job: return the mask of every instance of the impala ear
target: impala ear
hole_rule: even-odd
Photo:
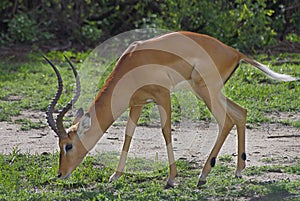
[[[84,114],[84,112],[82,108],[78,109],[78,110],[75,116],[73,121],[73,125],[77,124],[80,120]]]
[[[82,138],[83,137],[85,132],[89,130],[91,126],[91,118],[89,113],[87,113],[80,119],[77,131],[77,136],[78,134],[79,138]]]

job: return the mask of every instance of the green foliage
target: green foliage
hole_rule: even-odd
[[[291,33],[286,36],[286,40],[297,43],[300,43],[300,36],[294,33]]]
[[[38,29],[37,23],[36,23],[35,19],[30,19],[28,15],[24,13],[22,13],[17,15],[16,15],[9,21],[8,26],[8,33],[11,39],[11,40],[15,41],[24,42],[33,42],[37,40],[40,33]]]
[[[276,34],[274,30],[270,25],[271,21],[272,21],[271,17],[274,13],[274,11],[266,8],[266,4],[265,1],[258,1],[254,3],[250,0],[245,3],[242,1],[237,1],[240,5],[234,10],[229,10],[229,17],[224,17],[224,19],[230,20],[236,23],[231,27],[233,28],[223,35],[227,35],[231,33],[235,33],[235,29],[239,39],[238,43],[232,45],[240,49],[243,49],[254,52],[256,49],[267,46],[274,45],[275,41],[274,42],[274,37]]]
[[[19,153],[17,148],[8,155],[0,154],[0,200],[205,200],[209,199],[224,200],[251,199],[258,199],[291,200],[300,196],[300,182],[296,180],[281,179],[269,180],[262,180],[256,179],[257,176],[268,174],[270,171],[280,169],[291,177],[299,173],[300,164],[291,165],[287,167],[283,166],[267,166],[246,168],[245,173],[248,176],[244,179],[234,178],[234,168],[226,162],[228,157],[225,155],[223,164],[217,164],[212,170],[208,178],[207,184],[200,189],[196,187],[199,170],[194,164],[184,160],[180,160],[176,161],[178,170],[177,185],[174,189],[164,189],[164,180],[168,174],[168,168],[167,164],[163,165],[159,162],[150,160],[133,158],[128,158],[128,164],[136,168],[127,171],[119,180],[112,183],[108,183],[108,179],[115,169],[118,159],[115,153],[109,153],[86,157],[83,163],[73,173],[69,180],[60,180],[55,177],[57,169],[59,154],[32,155]],[[146,169],[154,166],[153,170]]]
[[[229,162],[233,161],[233,159],[231,155],[222,155],[224,156],[220,156],[219,159],[220,161],[229,163]]]
[[[26,0],[17,0],[13,2],[8,0],[2,0],[0,4],[0,11],[2,14],[0,17],[1,32],[0,39],[1,44],[8,44],[8,42],[31,44],[39,40],[39,44],[46,44],[51,46],[71,43],[75,47],[82,49],[89,47],[94,47],[101,41],[123,32],[138,28],[162,28],[173,31],[180,30],[187,30],[211,35],[230,45],[245,51],[255,52],[255,51],[275,44],[278,39],[284,40],[286,35],[288,40],[298,43],[297,36],[300,30],[299,24],[299,15],[296,0],[283,2],[278,0],[266,1],[261,0],[257,1],[248,0],[228,1],[215,0],[215,1],[206,0],[202,1],[194,0],[163,0],[131,1],[83,0],[76,1],[38,0],[33,2]]]
[[[102,31],[100,29],[99,30],[95,24],[87,24],[89,25],[84,25],[81,29],[81,34],[84,41],[85,39],[86,44],[89,45],[97,44],[99,42],[102,35]]]
[[[250,0],[244,1],[227,2],[221,1],[198,1],[195,0],[191,1],[168,1],[168,11],[165,11],[165,15],[164,15],[160,25],[161,26],[167,29],[176,30],[190,30],[211,35],[219,39],[227,44],[246,51],[255,51],[255,49],[274,44],[274,37],[276,34],[274,30],[270,25],[271,17],[274,13],[273,9],[268,9],[265,1],[256,1],[254,2]]]

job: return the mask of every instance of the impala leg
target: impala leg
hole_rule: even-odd
[[[206,178],[210,171],[212,167],[214,167],[216,160],[216,158],[224,142],[233,126],[233,125],[237,125],[238,139],[238,163],[236,173],[235,173],[237,177],[241,177],[241,173],[245,166],[246,155],[245,152],[245,132],[246,114],[246,110],[225,97],[221,93],[212,97],[215,99],[211,102],[210,96],[213,94],[208,95],[207,91],[203,90],[201,96],[206,103],[216,119],[218,123],[219,127],[219,134],[215,144],[205,164],[201,174],[199,178],[198,186],[204,185],[206,182]]]
[[[238,155],[237,168],[235,173],[236,177],[240,177],[239,178],[243,175],[241,173],[243,169],[244,169],[246,165],[245,163],[246,159],[245,144],[245,136],[246,120],[247,110],[238,105],[229,99],[227,99],[227,102],[230,109],[230,115],[234,120],[234,124],[235,124],[237,128],[238,140]]]
[[[224,124],[223,127],[219,125],[219,134],[216,141],[214,146],[210,153],[210,154],[204,166],[201,174],[199,177],[198,186],[201,186],[205,184],[207,175],[210,173],[211,169],[211,168],[215,166],[217,156],[227,137],[229,133],[233,126],[233,123],[231,119],[226,115],[226,119]]]
[[[175,178],[177,174],[177,172],[174,154],[172,145],[171,128],[171,105],[170,94],[168,90],[164,95],[161,96],[157,99],[158,107],[160,115],[161,122],[163,135],[165,140],[169,164],[169,176],[166,183],[166,188],[173,187],[175,186]]]
[[[218,124],[219,128],[219,133],[217,139],[213,148],[210,153],[208,158],[204,166],[201,174],[199,177],[198,186],[204,185],[206,182],[206,177],[211,172],[211,168],[215,166],[217,156],[228,135],[234,124],[233,120],[232,120],[228,114],[227,104],[226,103],[226,99],[219,90],[212,88],[210,89],[203,85],[202,80],[198,78],[196,72],[193,77],[193,82],[194,86],[193,87],[194,91],[198,97],[203,99],[215,118]]]
[[[142,110],[143,106],[132,106],[130,109],[130,111],[127,123],[125,134],[125,139],[123,145],[122,151],[117,168],[114,174],[112,174],[109,180],[109,182],[111,182],[118,179],[121,176],[126,164],[126,161],[130,145],[136,126]]]

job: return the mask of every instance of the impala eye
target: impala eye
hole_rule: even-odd
[[[67,152],[73,148],[73,145],[71,144],[67,144],[65,147],[66,152]]]

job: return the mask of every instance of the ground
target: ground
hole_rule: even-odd
[[[299,159],[300,145],[299,141],[300,133],[299,129],[281,124],[263,124],[246,130],[246,135],[247,167],[269,165],[287,165],[297,164]],[[186,121],[179,126],[172,127],[172,133],[174,144],[174,150],[176,159],[184,159],[195,162],[202,167],[212,147],[217,136],[217,125],[213,123],[202,122],[198,123],[194,123]],[[27,131],[23,131],[20,125],[6,122],[0,122],[0,153],[8,154],[16,150],[25,153],[37,154],[48,153],[54,153],[58,150],[57,141],[58,139],[50,128],[46,127],[42,129],[32,129]],[[151,159],[167,161],[166,150],[160,128],[157,126],[139,126],[136,130],[131,147],[129,156],[134,157],[142,157]],[[93,154],[112,151],[116,152],[120,152],[122,145],[125,127],[123,122],[118,122],[109,129],[91,152]],[[220,156],[230,156],[236,159],[237,132],[234,128],[230,133],[220,153]],[[279,169],[278,171],[270,172],[261,179],[265,180],[286,179],[293,180],[300,179],[300,175],[291,175],[283,173]],[[24,118],[28,118],[34,121],[39,120],[45,116],[43,112],[25,112],[20,116],[13,119]],[[231,160],[234,168],[236,160]]]

